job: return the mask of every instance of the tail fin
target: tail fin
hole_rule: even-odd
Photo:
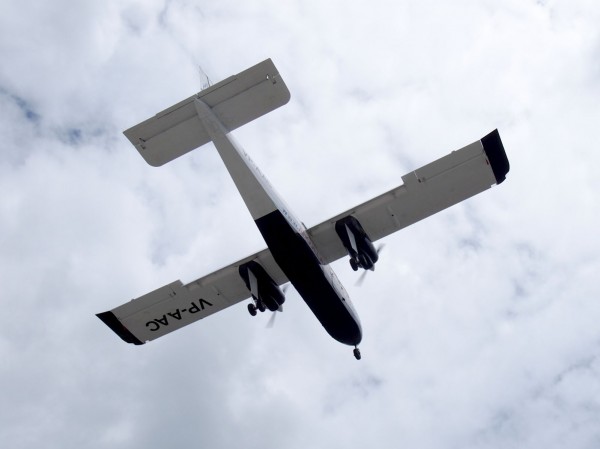
[[[229,132],[287,103],[290,98],[290,93],[272,61],[268,59],[236,75],[230,77],[196,94],[157,114],[153,117],[125,131],[125,135],[136,148],[149,165],[160,166],[194,149],[207,143],[211,140],[201,123],[194,106],[194,99],[199,98],[210,107]]]

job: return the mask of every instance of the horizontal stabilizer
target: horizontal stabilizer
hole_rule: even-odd
[[[216,116],[229,132],[287,103],[290,98],[290,93],[272,61],[268,59],[236,75],[230,77],[182,101],[151,118],[125,131],[125,135],[136,148],[149,165],[160,166],[194,149],[211,141],[198,117],[193,103],[196,98],[200,99],[211,108]]]

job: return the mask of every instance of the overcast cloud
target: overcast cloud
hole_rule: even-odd
[[[354,1],[68,1],[7,0],[0,3],[0,203],[0,446],[4,448],[162,448],[166,447],[263,448],[600,448],[600,249],[599,228],[600,4],[594,1]],[[402,175],[499,128],[512,167],[505,183],[386,239],[381,261],[359,289],[346,259],[333,265],[352,297],[363,323],[362,361],[355,361],[349,348],[331,339],[292,288],[274,329],[265,329],[266,315],[251,318],[242,304],[139,348],[124,343],[93,315],[179,278],[187,282],[265,246],[218,156],[210,144],[158,169],[148,166],[120,132],[202,89],[202,71],[213,83],[271,57],[293,94],[289,104],[234,133],[295,212],[309,226],[400,184]]]

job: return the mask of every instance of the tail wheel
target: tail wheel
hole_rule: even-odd
[[[361,354],[359,349],[357,348],[359,347],[355,347],[353,351],[354,357],[358,360],[362,359],[361,358]]]

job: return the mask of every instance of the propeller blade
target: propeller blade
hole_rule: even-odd
[[[363,272],[358,279],[355,284],[355,286],[361,286],[368,272],[368,270],[364,270]],[[382,250],[385,246],[385,245],[386,244],[382,243],[376,248],[376,253],[379,255]],[[369,270],[373,272],[375,268],[374,264],[373,267]]]
[[[277,314],[277,311],[273,312],[269,320],[266,325],[267,328],[273,328]]]
[[[361,286],[364,281],[365,278],[368,272],[367,270],[363,270],[362,274],[360,276],[357,281],[356,280],[355,286]]]
[[[272,314],[269,320],[266,325],[267,328],[273,328],[275,321],[276,317],[278,313],[283,311],[281,304],[278,309],[276,311],[272,312]]]

